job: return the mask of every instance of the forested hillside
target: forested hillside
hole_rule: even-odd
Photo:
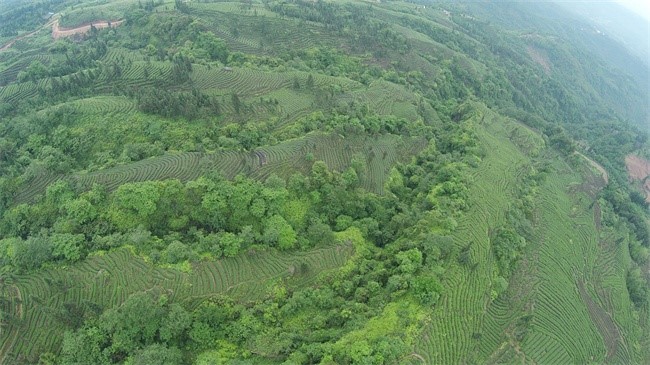
[[[0,0],[0,364],[355,364],[650,363],[650,197],[650,172],[648,63],[641,51],[602,32],[593,17],[554,3],[304,0],[187,1],[179,0]],[[631,25],[625,35],[640,31]]]

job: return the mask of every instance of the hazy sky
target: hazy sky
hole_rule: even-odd
[[[616,1],[624,5],[628,8],[643,16],[646,20],[650,21],[650,3],[646,0],[618,0]]]

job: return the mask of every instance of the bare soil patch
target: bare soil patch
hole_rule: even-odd
[[[625,158],[625,162],[628,173],[629,178],[633,181],[639,181],[641,188],[645,193],[646,201],[650,203],[650,161],[644,159],[638,156],[633,155],[629,155]]]
[[[599,171],[606,185],[607,183],[608,185],[609,177],[607,171],[599,164],[593,160],[581,153],[577,152],[580,155],[590,163],[595,169]]]
[[[594,220],[596,227],[597,231],[600,232],[602,227],[602,213],[601,208],[598,202],[599,201],[595,201],[593,206]]]
[[[83,24],[77,27],[71,28],[64,28],[60,27],[58,19],[52,24],[52,37],[56,39],[73,36],[80,34],[84,34],[90,31],[92,26],[97,29],[101,29],[111,27],[116,27],[122,24],[125,20],[99,20],[87,24]]]
[[[607,351],[606,360],[607,362],[611,361],[618,351],[620,345],[624,346],[619,329],[611,317],[611,315],[599,306],[597,302],[593,300],[591,296],[587,291],[583,280],[577,280],[577,284],[581,298],[587,306],[589,315],[601,334],[605,343]]]
[[[630,177],[635,180],[642,180],[650,175],[650,162],[640,157],[633,155],[628,155],[625,159],[626,166]]]
[[[608,184],[609,176],[606,170],[599,164],[581,153],[576,151],[575,153],[586,160],[589,164],[584,166],[581,170],[583,177],[582,183],[575,185],[571,187],[571,192],[581,192],[587,194],[591,199],[595,199],[600,191]]]
[[[528,47],[527,48],[527,52],[531,59],[540,65],[544,70],[546,74],[549,74],[551,70],[551,64],[546,54],[539,50],[530,46]]]

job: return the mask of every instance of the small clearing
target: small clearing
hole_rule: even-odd
[[[56,39],[73,36],[79,34],[84,34],[90,31],[92,26],[93,28],[100,29],[112,27],[116,27],[122,24],[125,20],[99,20],[87,24],[83,24],[77,27],[71,28],[61,28],[58,19],[52,24],[52,37]]]
[[[641,187],[645,194],[646,202],[650,203],[650,161],[634,155],[629,155],[625,158],[625,162],[628,173],[629,178],[634,181],[640,181]]]

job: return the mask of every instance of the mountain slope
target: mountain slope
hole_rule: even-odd
[[[504,2],[226,1],[60,1],[40,1],[20,7],[0,2],[0,16],[16,20],[1,27],[0,56],[0,363],[168,363],[423,364],[512,363],[648,363],[649,315],[649,206],[627,177],[624,162],[629,153],[648,158],[648,65],[615,39],[597,32],[592,21],[555,3]],[[70,28],[95,22],[112,26],[53,40],[51,18]]]

